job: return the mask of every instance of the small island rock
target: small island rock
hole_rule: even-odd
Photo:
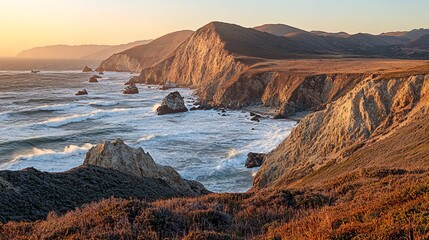
[[[82,71],[83,72],[93,72],[93,70],[87,66],[86,65]]]
[[[266,154],[262,153],[255,153],[250,152],[247,156],[247,160],[245,164],[245,167],[250,168],[260,167],[262,165]]]
[[[170,114],[174,113],[185,112],[189,110],[185,107],[184,99],[180,94],[179,92],[175,91],[176,92],[172,92],[165,97],[162,101],[161,106],[157,108],[157,111],[158,115]]]
[[[123,93],[126,94],[138,94],[139,92],[138,88],[137,87],[134,83],[130,83],[132,84],[127,85],[124,90]]]
[[[87,93],[86,89],[84,89],[79,91],[74,95],[78,95],[76,96],[81,95],[88,95],[88,91]]]

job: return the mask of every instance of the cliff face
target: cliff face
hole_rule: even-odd
[[[293,115],[297,112],[313,110],[322,108],[328,103],[338,98],[368,76],[368,74],[362,73],[338,74],[293,74],[280,70],[272,71],[260,70],[254,71],[250,70],[244,72],[222,85],[214,97],[214,105],[223,106],[230,108],[238,108],[250,105],[256,103],[260,103],[266,106],[280,109],[278,114],[284,117],[289,117]]]
[[[244,28],[236,25],[216,22],[213,22],[201,28],[181,45],[165,60],[149,68],[142,70],[139,82],[157,84],[168,81],[172,81],[181,85],[195,88],[199,91],[201,100],[210,103],[214,100],[216,105],[221,101],[221,96],[225,88],[229,85],[231,80],[239,78],[239,74],[251,66],[266,59],[281,59],[296,56],[300,54],[312,52],[294,42],[277,36],[251,29]],[[247,103],[238,103],[244,105]]]
[[[143,69],[151,66],[165,59],[170,54],[184,41],[194,32],[185,30],[168,34],[154,40],[147,44],[136,46],[112,55],[112,56],[102,62],[96,71],[106,71],[129,72],[139,72]]]
[[[162,62],[150,68],[144,69],[140,75],[140,81],[146,83],[158,84],[168,81],[172,81],[180,85],[189,86],[200,90],[200,96],[203,101],[210,101],[217,90],[217,86],[228,79],[232,78],[236,74],[246,68],[247,66],[236,59],[225,48],[225,44],[216,31],[216,25],[209,25],[200,29],[187,40],[168,58]]]
[[[302,120],[287,139],[268,155],[254,181],[255,189],[270,186],[291,185],[303,183],[309,178],[320,180],[324,177],[329,178],[327,169],[336,167],[337,175],[346,169],[358,168],[362,163],[353,159],[356,153],[365,154],[365,149],[369,149],[376,144],[381,144],[393,134],[403,128],[416,123],[417,119],[427,118],[429,106],[428,98],[429,94],[429,75],[395,76],[383,75],[379,76],[370,76],[359,83],[351,90],[335,101],[326,105],[326,109],[311,114]],[[428,142],[420,139],[414,139],[408,149],[425,149],[420,145]],[[384,151],[393,151],[397,148],[403,148],[399,140]],[[427,130],[423,123],[416,130],[415,134]],[[399,159],[394,166],[399,167],[409,165]],[[380,160],[373,163],[385,166],[387,160]],[[339,169],[338,166],[348,165],[343,169]],[[401,154],[407,154],[406,149]],[[428,154],[425,159],[429,159]]]
[[[106,71],[125,72],[138,72],[142,69],[144,68],[137,58],[130,57],[130,56],[124,53],[118,53],[113,55],[106,60],[104,60],[96,70],[97,71]]]

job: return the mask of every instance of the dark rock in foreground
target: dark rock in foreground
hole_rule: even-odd
[[[88,91],[87,93],[86,89],[84,89],[79,91],[74,95],[80,96],[78,95],[88,95]]]
[[[262,153],[255,153],[249,152],[247,156],[247,160],[245,164],[246,167],[248,168],[252,168],[259,167],[262,165],[266,154]]]
[[[176,92],[172,92],[162,100],[161,106],[157,108],[157,111],[158,115],[170,114],[174,113],[185,112],[189,110],[185,107],[185,104],[183,98],[180,94],[179,92],[175,91]]]
[[[139,91],[136,85],[132,83],[128,85],[127,85],[124,90],[123,93],[126,94],[138,94],[139,92]]]
[[[93,72],[93,70],[87,66],[86,65],[82,71],[83,72]]]
[[[184,194],[192,196],[197,196],[208,192],[203,185],[197,182],[184,180],[180,176],[172,167],[159,165],[155,163],[155,162],[148,152],[146,154],[142,148],[135,149],[128,146],[120,139],[111,142],[109,141],[105,141],[92,148],[87,152],[84,164],[96,165],[97,166],[116,170],[139,177],[149,177],[162,179],[168,183],[171,187]]]
[[[45,218],[50,211],[54,211],[58,213],[64,213],[84,204],[99,200],[113,196],[121,198],[141,198],[149,201],[161,198],[168,198],[180,196],[186,196],[186,194],[173,188],[165,181],[159,178],[143,177],[138,177],[131,174],[127,174],[116,170],[103,168],[95,166],[87,165],[70,170],[66,172],[56,173],[41,172],[33,168],[30,168],[19,171],[0,171],[0,222],[15,221],[32,221]]]

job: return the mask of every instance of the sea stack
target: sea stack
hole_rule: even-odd
[[[86,65],[82,71],[83,72],[93,72],[93,70],[87,66]]]
[[[137,87],[134,83],[130,83],[132,84],[127,85],[124,90],[123,93],[126,94],[138,94],[139,92],[138,88]]]
[[[177,90],[176,92],[172,92],[165,97],[162,101],[161,106],[157,108],[157,114],[160,115],[170,114],[174,113],[187,112],[188,110],[185,106],[184,99]]]
[[[96,76],[92,76],[89,80],[90,84],[91,83],[99,82],[98,81]]]
[[[88,91],[87,93],[86,89],[84,89],[79,91],[74,95],[80,96],[78,95],[88,95]]]

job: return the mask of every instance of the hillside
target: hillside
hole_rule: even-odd
[[[114,53],[119,52],[132,47],[150,42],[150,40],[145,40],[119,45],[78,45],[74,46],[68,45],[55,45],[42,47],[38,47],[22,51],[16,57],[23,58],[53,59],[79,59],[83,58],[90,59],[103,59],[108,57]]]
[[[410,41],[405,44],[405,47],[410,48],[425,49],[429,49],[429,34],[426,34],[414,40]]]
[[[192,34],[192,31],[185,30],[168,34],[156,39],[149,43],[131,48],[106,57],[107,59],[102,61],[97,70],[100,71],[139,72],[144,69],[153,65],[166,58],[170,54],[187,38]]]
[[[118,45],[109,47],[108,49],[101,50],[101,51],[90,54],[82,57],[82,58],[91,59],[105,59],[116,53],[118,53],[134,47],[144,45],[149,43],[153,40],[140,40],[142,41],[137,41],[125,44]]]
[[[266,24],[259,26],[253,28],[255,29],[262,32],[266,32],[277,36],[283,36],[292,33],[297,33],[306,32],[306,31],[290,26],[283,24]]]
[[[297,42],[248,28],[244,28],[237,25],[217,22],[213,22],[199,29],[176,49],[167,59],[153,66],[142,71],[138,82],[159,84],[169,80],[174,81],[180,85],[194,87],[200,91],[200,96],[202,101],[207,103],[213,100],[213,98],[220,85],[232,78],[243,70],[250,66],[267,58],[272,59],[279,59],[296,57],[314,52],[313,50],[304,47]]]
[[[292,186],[318,183],[333,176],[338,176],[347,172],[371,165],[379,167],[391,167],[414,168],[425,167],[425,163],[429,158],[425,149],[429,148],[429,142],[421,137],[427,133],[428,126],[425,120],[429,110],[429,75],[420,75],[429,73],[429,69],[425,67],[413,71],[386,73],[379,76],[373,75],[364,79],[339,99],[328,104],[324,110],[318,111],[305,117],[286,140],[270,153],[254,180],[255,188],[262,188],[288,185]],[[407,139],[406,144],[399,139]],[[388,149],[389,153],[379,150]]]
[[[414,29],[410,31],[406,31],[390,32],[384,33],[380,35],[384,36],[392,36],[404,38],[408,40],[414,40],[424,35],[425,35],[429,34],[429,29],[419,28],[421,29]]]
[[[85,204],[114,196],[122,198],[136,197],[149,200],[179,196],[183,196],[183,194],[172,188],[164,181],[154,178],[140,178],[113,170],[92,166],[83,166],[61,173],[53,173],[41,172],[31,168],[20,171],[0,171],[0,222],[15,221],[32,221],[45,218],[51,210],[60,213],[64,213]]]

